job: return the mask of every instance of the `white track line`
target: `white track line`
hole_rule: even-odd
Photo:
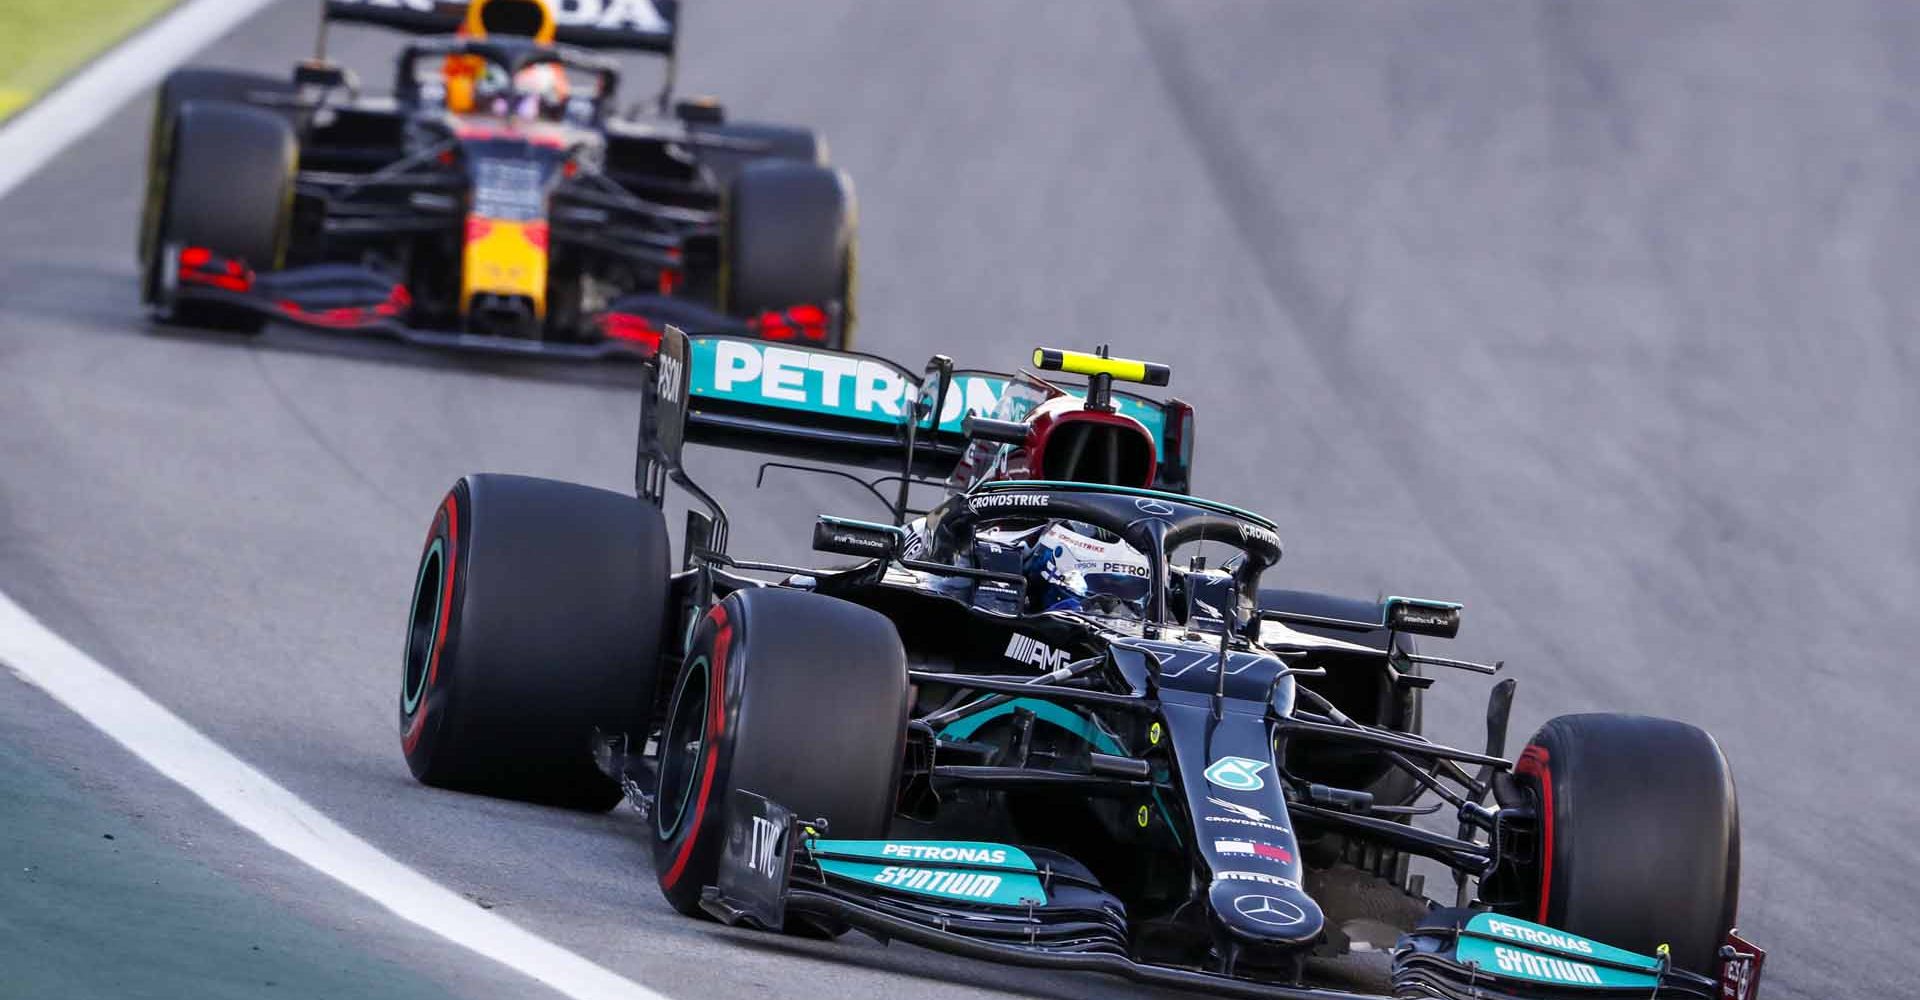
[[[666,1000],[660,995],[485,910],[373,847],[201,733],[117,675],[51,631],[0,592],[0,663],[48,694],[241,827],[406,920],[578,1000]],[[0,198],[101,124],[129,100],[151,89],[168,70],[213,42],[272,0],[188,0],[77,74],[0,128]]]
[[[666,998],[493,914],[378,850],[217,744],[126,681],[54,633],[0,593],[0,661],[27,682],[43,690],[160,772],[269,844],[361,894],[404,919],[579,1000],[662,1000]]]
[[[56,87],[0,128],[0,198],[4,196],[79,139],[103,123],[127,101],[152,89],[170,69],[216,40],[241,21],[267,5],[272,0],[187,0]]]

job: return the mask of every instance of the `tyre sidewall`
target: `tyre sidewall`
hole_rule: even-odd
[[[438,509],[423,549],[420,568],[416,573],[415,603],[421,599],[427,563],[437,547],[442,566],[437,591],[436,623],[431,629],[426,651],[415,650],[416,637],[409,635],[408,668],[418,653],[425,661],[418,669],[418,696],[409,691],[411,670],[403,670],[399,720],[403,752],[415,778],[428,781],[443,725],[450,713],[452,657],[447,655],[448,644],[460,636],[459,620],[464,608],[464,581],[470,535],[470,492],[464,478],[448,493]]]
[[[725,838],[725,794],[732,771],[733,752],[737,742],[741,685],[740,654],[743,647],[738,602],[724,601],[710,609],[697,626],[686,660],[670,696],[668,720],[661,736],[663,751],[687,686],[701,671],[705,672],[704,724],[701,752],[685,779],[685,800],[678,804],[669,802],[666,781],[681,779],[679,774],[669,774],[664,758],[661,767],[662,782],[651,819],[657,882],[671,905],[685,915],[704,915],[698,904],[706,875],[717,869]]]

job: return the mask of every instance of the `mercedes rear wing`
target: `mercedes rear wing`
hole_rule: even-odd
[[[893,470],[898,474],[862,484],[876,492],[879,481],[943,481],[969,447],[968,418],[994,415],[1015,375],[954,368],[950,359],[937,355],[922,374],[878,356],[723,335],[690,335],[667,325],[657,353],[647,361],[635,474],[636,489],[642,497],[661,504],[669,479],[691,492],[725,524],[718,504],[687,477],[680,458],[685,444],[702,444],[857,468]],[[1139,421],[1153,437],[1160,456],[1160,486],[1184,492],[1190,479],[1192,419],[1186,404],[1113,391],[1118,411]],[[897,520],[905,500],[895,505]]]

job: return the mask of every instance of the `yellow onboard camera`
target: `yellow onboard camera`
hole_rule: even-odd
[[[1113,379],[1155,386],[1166,386],[1170,379],[1170,368],[1162,364],[1106,356],[1104,352],[1090,353],[1037,347],[1033,354],[1035,367],[1041,370],[1058,371],[1090,377],[1104,374]]]

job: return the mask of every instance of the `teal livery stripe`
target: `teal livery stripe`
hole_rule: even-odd
[[[1002,906],[1045,904],[1046,895],[1030,856],[1014,846],[983,842],[927,841],[865,841],[814,839],[807,843],[823,873],[881,888],[942,900]],[[943,868],[942,863],[969,866],[964,868]]]
[[[1483,912],[1470,919],[1463,929],[1456,951],[1457,960],[1499,976],[1546,984],[1601,989],[1651,989],[1658,983],[1659,960],[1524,920]]]
[[[690,338],[690,392],[694,397],[850,419],[889,423],[899,423],[922,378],[897,364],[872,356],[802,348],[733,337],[699,336]],[[1011,379],[1006,375],[973,371],[956,371],[940,421],[940,430],[958,435],[967,414],[992,415],[1000,404]],[[1139,421],[1152,435],[1164,458],[1165,414],[1158,402],[1118,391],[1113,394],[1120,412]]]
[[[948,725],[940,731],[940,736],[961,740],[969,739],[986,723],[1024,708],[1040,720],[1066,730],[1086,742],[1099,752],[1119,756],[1128,755],[1115,738],[1099,728],[1093,720],[1055,703],[1029,698],[1016,698],[967,716]]]

